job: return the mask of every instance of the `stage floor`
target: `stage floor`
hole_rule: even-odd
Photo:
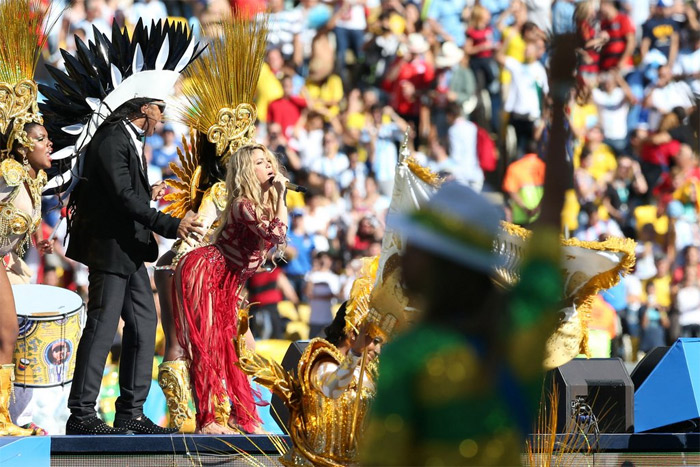
[[[143,467],[178,466],[225,466],[280,465],[277,458],[280,454],[276,443],[266,436],[231,436],[185,435],[162,436],[126,435],[122,436],[54,436],[44,438],[43,443],[50,439],[50,447],[46,446],[47,455],[50,448],[50,458],[43,462],[19,462],[21,457],[34,450],[29,442],[40,440],[27,438],[3,438],[0,447],[0,465],[65,466],[109,467],[118,466]],[[700,466],[700,433],[680,434],[601,434],[597,440],[589,438],[588,442],[593,446],[592,453],[568,455],[559,462],[568,465],[619,466],[623,465],[646,466]],[[10,460],[6,465],[7,458],[2,456],[6,448],[12,445],[12,440],[24,441],[27,446],[24,453],[14,457],[16,464]],[[289,443],[289,437],[277,437],[278,441]],[[15,443],[15,450],[21,443]]]

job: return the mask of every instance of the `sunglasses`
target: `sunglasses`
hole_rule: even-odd
[[[164,103],[157,102],[153,102],[149,104],[158,107],[161,113],[164,113],[166,108],[166,104]]]

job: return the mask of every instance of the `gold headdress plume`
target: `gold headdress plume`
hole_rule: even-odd
[[[216,146],[216,153],[226,161],[239,147],[254,142],[256,111],[253,100],[264,58],[268,31],[267,18],[249,18],[242,14],[237,14],[221,24],[219,37],[210,45],[208,53],[192,64],[184,73],[183,91],[185,95],[186,105],[178,111],[183,122],[203,134]]]
[[[350,293],[350,297],[346,308],[345,325],[345,331],[348,335],[351,331],[358,332],[360,327],[367,317],[370,309],[370,301],[371,293],[375,283],[379,262],[379,256],[362,258],[362,265],[360,273],[353,283]]]
[[[4,137],[5,147],[0,149],[1,153],[0,158],[6,157],[11,150],[15,140],[32,150],[34,145],[24,130],[24,125],[30,122],[44,123],[38,113],[37,96],[37,84],[32,80],[39,59],[40,51],[45,44],[44,23],[49,11],[37,0],[5,0],[0,3],[0,85],[0,131]]]

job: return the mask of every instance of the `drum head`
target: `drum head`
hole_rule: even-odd
[[[58,316],[70,314],[79,311],[83,305],[82,298],[76,293],[66,289],[47,285],[31,284],[12,285],[16,311],[18,316],[31,316],[32,319],[39,320],[46,318],[52,319]]]
[[[13,355],[15,366],[15,385],[29,387],[48,387],[66,384],[72,380],[75,364],[75,354],[81,333],[81,319],[83,303],[79,295],[66,289],[44,285],[13,285],[13,292],[18,315],[19,333]]]

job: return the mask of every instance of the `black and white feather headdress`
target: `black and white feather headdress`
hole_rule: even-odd
[[[54,144],[54,175],[44,189],[44,193],[69,193],[81,175],[86,148],[99,128],[111,114],[123,104],[135,98],[147,98],[155,100],[165,100],[172,94],[174,86],[180,74],[204,50],[182,23],[154,22],[149,29],[140,20],[131,35],[113,24],[112,41],[94,27],[94,40],[86,44],[76,36],[77,53],[75,57],[66,51],[60,50],[65,62],[65,72],[51,66],[47,66],[49,73],[56,82],[54,87],[40,85],[39,89],[46,99],[39,107],[45,119],[45,126]]]

